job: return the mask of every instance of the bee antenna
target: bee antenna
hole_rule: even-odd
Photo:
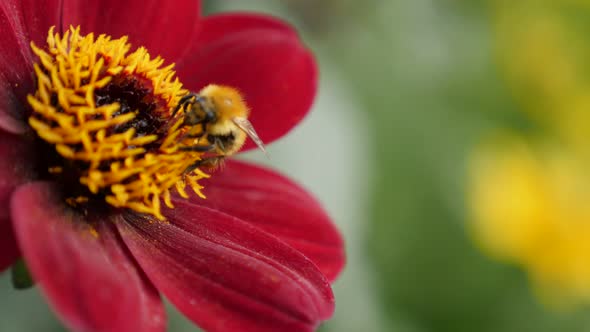
[[[266,157],[269,158],[269,155],[265,148],[264,144],[256,132],[252,124],[246,118],[238,117],[234,117],[232,120],[236,125],[248,135],[257,146],[261,150],[262,150]]]

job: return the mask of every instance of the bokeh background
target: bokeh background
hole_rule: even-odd
[[[319,95],[313,110],[300,127],[270,148],[270,162],[255,152],[241,157],[277,168],[300,182],[320,199],[343,232],[347,243],[348,266],[334,286],[338,306],[334,318],[322,326],[322,331],[458,332],[590,331],[590,153],[590,89],[590,0],[371,0],[363,1],[341,0],[212,0],[205,1],[207,13],[231,10],[249,10],[270,13],[288,20],[300,30],[303,40],[315,51],[321,70]],[[13,291],[8,274],[0,276],[0,331],[64,331],[36,290]],[[194,327],[171,308],[170,331],[195,331]]]

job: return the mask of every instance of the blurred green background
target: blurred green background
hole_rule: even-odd
[[[252,10],[266,12],[286,19],[300,30],[305,41],[316,53],[321,69],[320,93],[312,114],[286,138],[270,147],[271,162],[252,152],[243,158],[271,164],[309,188],[324,204],[342,230],[347,242],[348,266],[334,286],[338,308],[334,318],[322,326],[322,331],[466,332],[575,331],[590,331],[590,314],[585,307],[559,311],[543,305],[533,293],[525,271],[517,266],[499,263],[485,256],[474,244],[465,226],[470,214],[466,202],[467,160],[478,141],[497,128],[507,128],[525,134],[537,129],[523,110],[523,101],[516,97],[501,60],[504,50],[497,39],[496,1],[470,0],[305,0],[245,1],[205,1],[207,13],[231,10]],[[7,275],[0,276],[0,331],[63,331],[36,290],[13,291]],[[194,327],[171,309],[170,331],[193,331]],[[590,18],[582,12],[576,12],[578,21]]]

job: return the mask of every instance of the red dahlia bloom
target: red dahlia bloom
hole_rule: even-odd
[[[316,91],[316,66],[312,56],[304,47],[291,27],[274,18],[250,14],[229,14],[200,17],[200,2],[195,0],[160,1],[154,0],[7,0],[0,4],[0,272],[22,255],[28,265],[33,277],[57,314],[71,329],[85,331],[161,331],[165,329],[165,314],[159,292],[166,296],[178,309],[202,328],[212,331],[306,331],[314,329],[333,312],[334,302],[330,285],[344,265],[343,245],[339,233],[316,200],[293,182],[270,170],[230,160],[224,169],[201,182],[206,200],[194,197],[185,200],[173,194],[171,200],[175,208],[161,208],[166,221],[159,221],[134,209],[93,206],[78,210],[74,204],[66,204],[67,186],[48,175],[47,170],[51,165],[42,156],[48,154],[30,126],[32,96],[42,98],[37,76],[50,75],[48,68],[35,71],[32,64],[40,62],[29,46],[31,41],[42,49],[50,27],[63,34],[73,24],[86,33],[106,34],[116,38],[126,35],[132,45],[144,45],[151,54],[159,54],[170,63],[175,62],[178,76],[186,89],[196,91],[211,83],[235,87],[243,94],[251,110],[250,120],[266,144],[286,134],[308,111]],[[117,101],[125,104],[127,96],[120,92]],[[62,72],[56,71],[55,76],[67,80]],[[247,142],[243,149],[252,149],[252,142]],[[51,99],[49,109],[59,102]]]

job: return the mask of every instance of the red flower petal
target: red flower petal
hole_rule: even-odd
[[[30,143],[21,137],[0,131],[0,219],[9,218],[9,203],[10,197],[16,187],[34,178],[33,162],[31,155]]]
[[[71,329],[78,331],[163,331],[165,327],[165,314],[162,303],[157,292],[153,287],[137,269],[126,251],[125,247],[116,236],[116,232],[104,221],[94,220],[98,236],[94,235],[89,223],[79,215],[67,209],[56,198],[56,193],[48,183],[36,182],[20,187],[13,196],[11,206],[13,223],[21,249],[34,278],[42,288],[50,303]]]
[[[62,0],[9,0],[19,4],[24,18],[23,22],[28,32],[29,40],[32,40],[36,45],[41,46],[46,44],[47,35],[50,27],[55,25],[58,30],[61,26],[60,18],[62,11]]]
[[[178,60],[177,64],[181,65],[186,61],[191,61],[194,52],[198,52],[203,45],[213,42],[224,37],[227,33],[254,30],[276,30],[297,38],[297,34],[295,30],[284,22],[277,18],[271,16],[252,13],[224,13],[204,17],[201,22],[201,29],[202,33],[196,35],[194,40],[199,43],[190,43],[190,51],[183,57]]]
[[[33,178],[32,162],[29,161],[29,152],[27,148],[27,143],[17,136],[5,133],[0,130],[0,272],[10,266],[19,255],[19,251],[15,241],[9,214],[9,201],[12,194],[16,187],[28,181]]]
[[[0,129],[15,133],[23,133],[25,128],[23,124],[23,103],[27,93],[31,92],[34,88],[32,76],[32,69],[33,59],[30,51],[28,33],[23,24],[24,19],[21,11],[20,2],[13,0],[8,1],[0,1],[0,25],[2,33],[0,35]]]
[[[13,92],[13,84],[7,81],[3,76],[0,70],[0,131],[4,131],[9,133],[20,134],[24,133],[26,130],[26,124],[24,120],[24,111],[23,104],[19,101],[17,97]]]
[[[201,4],[199,0],[178,0],[172,1],[150,0],[64,0],[63,23],[63,28],[67,29],[70,25],[80,25],[83,33],[93,32],[97,34],[105,33],[117,38],[125,35],[129,35],[129,41],[135,46],[145,46],[152,56],[160,55],[166,60],[172,62],[181,56],[187,48],[189,41],[198,28]]]
[[[248,14],[236,14],[232,15],[218,15],[207,17],[202,20],[200,34],[190,43],[200,48],[190,52],[178,64],[178,74],[182,81],[190,90],[197,91],[211,83],[228,85],[238,88],[243,94],[252,111],[250,119],[263,141],[268,144],[284,135],[300,121],[308,112],[315,96],[317,85],[317,69],[313,56],[303,45],[291,27],[267,16]],[[254,144],[249,139],[244,147],[245,150],[253,148]]]
[[[4,270],[12,265],[20,255],[16,241],[14,235],[11,222],[9,218],[0,218],[0,272],[4,271]]]
[[[183,200],[174,200],[175,209],[166,211],[169,223],[149,222],[135,215],[126,216],[127,223],[118,223],[121,236],[152,282],[187,316],[208,331],[311,331],[323,320],[331,316],[334,308],[333,296],[328,282],[314,265],[301,254],[273,237],[238,219],[211,209],[190,204]]]
[[[202,182],[207,199],[194,201],[194,204],[205,206],[239,218],[277,237],[302,253],[314,262],[331,282],[335,279],[344,265],[345,259],[343,241],[338,231],[322,208],[313,197],[303,189],[288,179],[273,171],[237,161],[227,162],[223,170],[213,174],[211,178]]]

